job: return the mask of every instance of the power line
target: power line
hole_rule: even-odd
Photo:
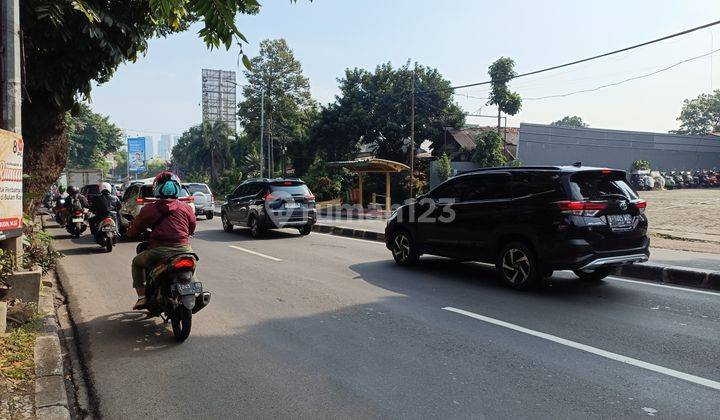
[[[605,88],[619,85],[627,82],[644,78],[666,71],[685,63],[712,55],[720,50],[720,48],[704,54],[683,60],[658,70],[645,74],[629,78],[616,82],[603,85],[593,88],[580,90],[562,94],[557,94],[538,97],[525,97],[524,100],[540,100],[544,99],[565,97],[581,93],[593,92]]]
[[[720,20],[689,29],[649,41],[616,50],[574,61],[541,69],[520,74],[503,81],[506,82],[510,80],[537,74],[590,61],[631,50],[673,38],[691,33],[703,29],[720,24]],[[477,86],[491,84],[492,80],[474,83],[427,91],[415,93],[424,93],[436,91],[440,91],[453,90]]]

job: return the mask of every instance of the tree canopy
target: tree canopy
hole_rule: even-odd
[[[78,97],[89,98],[92,82],[102,83],[108,81],[121,63],[135,60],[147,51],[148,39],[186,30],[193,22],[202,22],[203,26],[199,34],[209,48],[223,47],[230,48],[235,40],[240,45],[246,40],[235,24],[235,14],[256,14],[260,7],[256,0],[144,0],[122,1],[90,0],[24,0],[19,3],[25,67],[22,117],[25,146],[25,166],[27,174],[24,184],[27,210],[32,211],[37,200],[58,176],[60,171],[66,164],[69,146],[65,122],[65,113],[71,110],[75,115],[79,110],[76,103]],[[249,61],[245,56],[243,60],[247,65]]]
[[[681,123],[680,128],[673,132],[679,134],[703,135],[715,132],[720,132],[720,90],[716,90],[709,94],[701,94],[696,98],[691,100],[687,99],[683,102],[682,110],[678,119]]]
[[[516,115],[520,110],[522,105],[522,101],[518,93],[510,91],[507,83],[518,75],[514,69],[515,62],[510,58],[502,57],[490,65],[488,72],[491,78],[491,90],[489,99],[487,105],[496,105],[498,108],[498,132],[500,131],[501,123],[501,113],[505,113],[511,115]]]
[[[584,122],[581,117],[577,116],[566,116],[561,119],[551,123],[550,125],[557,126],[577,128],[585,128],[590,126]]]
[[[115,153],[122,145],[122,130],[109,121],[109,117],[93,112],[87,104],[80,102],[76,116],[67,115],[66,121],[70,146],[69,151],[68,166],[82,168],[99,168],[104,166],[106,155]]]
[[[503,148],[504,140],[496,131],[482,131],[476,138],[476,147],[472,157],[472,161],[478,164],[482,167],[492,167],[505,165],[507,161],[503,153]]]
[[[339,94],[334,102],[321,110],[319,122],[314,128],[313,140],[320,152],[335,159],[348,157],[362,143],[374,148],[378,157],[405,162],[411,124],[411,99],[412,79],[414,74],[416,88],[415,135],[416,146],[441,135],[444,126],[459,127],[464,124],[464,115],[461,109],[453,100],[449,82],[436,69],[418,65],[415,71],[408,62],[403,67],[393,68],[390,62],[377,67],[373,72],[362,69],[347,69],[343,78],[339,79]]]

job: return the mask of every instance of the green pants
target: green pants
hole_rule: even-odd
[[[154,268],[159,263],[171,256],[186,252],[190,253],[193,252],[190,245],[179,245],[175,246],[161,246],[149,249],[141,253],[136,255],[132,261],[132,272],[133,288],[140,288],[145,287],[146,275],[146,270]]]

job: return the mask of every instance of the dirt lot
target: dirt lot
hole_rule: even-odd
[[[704,252],[720,253],[720,189],[681,189],[683,190],[647,191],[640,192],[640,196],[648,201],[647,213],[653,238],[653,246],[665,248]]]

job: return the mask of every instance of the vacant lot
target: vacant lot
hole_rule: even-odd
[[[648,191],[640,192],[641,197],[648,201],[647,213],[650,223],[650,229],[654,234],[653,245],[670,248],[720,253],[720,189],[682,189],[663,191]],[[683,238],[688,241],[677,241],[672,238]]]

